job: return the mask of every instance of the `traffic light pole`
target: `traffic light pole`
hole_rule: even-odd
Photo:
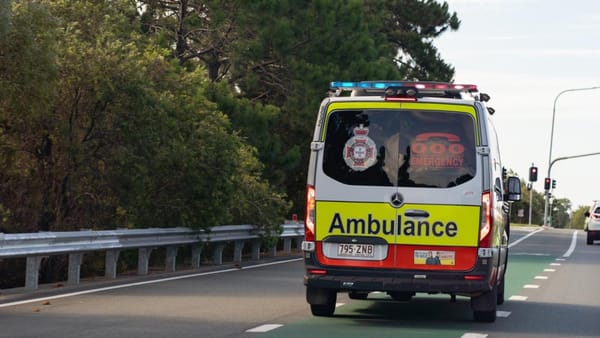
[[[568,92],[579,91],[592,90],[600,88],[600,86],[596,86],[594,87],[578,88],[572,89],[568,89],[564,90],[557,94],[554,100],[553,104],[552,121],[551,128],[550,143],[548,161],[548,173],[547,177],[551,178],[551,169],[552,165],[556,160],[553,163],[552,156],[553,138],[555,122],[556,104],[559,97],[563,94]],[[545,190],[545,197],[544,216],[543,223],[544,221],[544,226],[548,226],[548,221],[549,195],[547,190]],[[560,159],[566,159],[565,157]],[[581,157],[580,155],[576,157]]]
[[[600,152],[593,152],[595,153],[590,153],[578,155],[559,157],[551,161],[549,166],[548,173],[548,177],[550,177],[551,169],[554,164],[559,161],[564,160],[578,158],[591,156],[600,155]],[[552,213],[548,214],[549,202],[549,190],[545,190],[545,202],[544,225],[550,225],[552,224],[551,219],[552,221]],[[546,218],[548,218],[548,223],[546,223]],[[551,189],[553,188],[555,187],[551,187]]]

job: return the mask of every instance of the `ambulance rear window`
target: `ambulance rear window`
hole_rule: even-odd
[[[472,179],[476,174],[475,153],[475,123],[471,115],[462,112],[402,110],[337,110],[329,115],[325,137],[323,168],[325,174],[344,184],[357,185],[446,188],[459,185]]]

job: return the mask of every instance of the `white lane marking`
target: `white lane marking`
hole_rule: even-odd
[[[539,288],[539,285],[533,284],[528,284],[524,285],[524,288],[529,289],[535,289]]]
[[[566,259],[562,258],[557,258],[554,260],[559,261],[566,261]]]
[[[535,276],[534,279],[541,280],[547,280],[548,278],[548,276]]]
[[[529,298],[525,296],[521,296],[516,295],[509,297],[509,300],[516,301],[524,301],[528,299]]]
[[[568,250],[563,255],[563,257],[570,257],[570,256],[573,252],[575,249],[576,245],[577,235],[578,231],[576,229],[573,233],[571,244]]]
[[[544,269],[544,272],[556,272],[556,269]]]
[[[541,231],[543,231],[543,227],[532,232],[517,240],[510,244],[509,245],[508,247],[510,248],[518,244],[522,241],[535,234]]]
[[[534,256],[545,257],[550,256],[550,254],[540,253],[532,253],[518,252],[512,253],[511,251],[510,255],[515,256]]]
[[[252,269],[274,265],[289,263],[303,260],[305,258],[294,258],[294,259],[260,264],[238,268],[233,268],[222,270],[199,273],[152,280],[119,285],[81,291],[45,297],[39,298],[0,304],[0,308],[18,305],[20,305],[50,300],[70,297],[87,294],[96,293],[104,291],[113,290],[131,287],[165,282],[169,281],[220,274],[237,271],[245,269]]]
[[[484,338],[488,337],[488,334],[476,333],[466,333],[462,335],[461,338]]]
[[[254,328],[246,330],[245,332],[250,333],[265,333],[283,326],[283,324],[265,324]]]
[[[507,311],[497,311],[497,317],[508,318],[506,317],[510,316],[511,312]]]
[[[551,263],[548,265],[553,266],[561,266],[561,263]]]
[[[336,309],[338,307],[340,307],[346,304],[344,303],[336,303],[336,307],[335,305]]]

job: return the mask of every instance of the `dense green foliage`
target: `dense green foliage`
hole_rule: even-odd
[[[188,226],[200,229],[226,223],[256,224],[271,228],[292,212],[302,214],[308,146],[318,106],[331,80],[395,79],[452,80],[454,69],[443,61],[431,41],[443,32],[460,26],[455,13],[448,13],[448,6],[432,0],[363,1],[355,0],[253,0],[115,0],[93,1],[41,0],[23,1],[0,1],[0,218],[0,232],[21,232],[91,228]]]

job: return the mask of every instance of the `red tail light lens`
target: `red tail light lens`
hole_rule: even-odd
[[[493,229],[492,200],[490,192],[486,192],[482,194],[481,214],[480,218],[481,220],[480,226],[479,247],[491,247],[493,234]]]
[[[315,239],[315,191],[314,187],[309,185],[308,187],[307,185],[306,204],[305,227],[305,241],[314,241]]]

